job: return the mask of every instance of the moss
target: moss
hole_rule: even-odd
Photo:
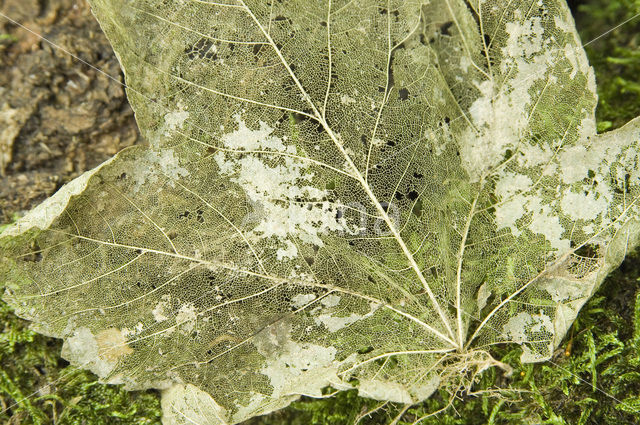
[[[0,337],[0,404],[1,408],[0,423],[21,424],[45,424],[49,423],[62,424],[148,424],[159,423],[161,414],[158,395],[153,392],[127,392],[119,386],[101,385],[91,373],[71,367],[59,357],[61,346],[60,341],[40,335],[28,329],[28,323],[16,317],[5,303],[0,303],[0,325],[3,331]]]
[[[519,364],[520,348],[501,347],[492,354],[515,368],[510,377],[496,367],[483,373],[473,388],[474,394],[457,393],[451,408],[424,419],[421,424],[510,424],[519,423],[624,425],[637,423],[640,409],[640,258],[637,254],[625,260],[621,268],[610,276],[594,298],[584,308],[551,362],[534,365]],[[100,385],[91,373],[75,369],[59,358],[60,342],[28,330],[27,323],[16,317],[5,304],[0,303],[0,394],[0,422],[14,424],[146,424],[159,423],[161,411],[157,392],[127,392],[120,387]],[[640,17],[601,37],[597,36],[640,13],[640,0],[591,0],[575,6],[576,21],[598,80],[599,103],[597,111],[598,129],[604,131],[616,128],[640,114],[640,84],[637,78],[640,73]],[[249,421],[253,424],[316,424],[333,425],[353,423],[359,419],[361,424],[385,424],[395,419],[403,407],[387,404],[377,410],[383,403],[358,397],[354,391],[347,391],[330,398],[317,400],[303,399],[283,411]],[[398,423],[409,423],[448,406],[450,395],[441,391],[429,400],[404,412]]]
[[[638,78],[640,67],[640,19],[637,15],[640,11],[640,0],[618,0],[614,1],[590,0],[574,7],[577,25],[591,64],[595,68],[599,99],[596,115],[599,132],[619,127],[637,116],[640,109],[640,82]]]

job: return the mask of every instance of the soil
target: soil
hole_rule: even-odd
[[[82,0],[0,0],[0,12],[15,23],[0,15],[0,224],[8,222],[17,214],[21,214],[38,204],[67,182],[111,157],[121,149],[141,141],[132,111],[126,100],[121,70],[109,43],[92,16],[88,4]],[[104,76],[99,70],[114,78]]]

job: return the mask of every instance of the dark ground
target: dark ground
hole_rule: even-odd
[[[8,16],[69,52],[64,52],[5,19],[0,17],[0,223],[9,221],[15,213],[27,210],[36,205],[74,177],[106,160],[124,147],[134,144],[140,139],[131,109],[128,105],[122,85],[73,58],[70,53],[122,81],[120,68],[110,46],[93,17],[86,2],[69,0],[0,0],[0,12]]]

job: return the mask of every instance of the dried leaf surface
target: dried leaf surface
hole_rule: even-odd
[[[67,186],[0,237],[7,300],[41,332],[65,339],[64,357],[97,373],[103,380],[139,388],[164,388],[165,423],[234,423],[283,407],[302,394],[319,397],[323,387],[358,388],[362,396],[402,403],[422,401],[466,362],[478,364],[491,344],[511,342],[523,345],[522,361],[547,360],[582,306],[610,270],[637,244],[640,120],[603,136],[595,134],[595,81],[564,1],[435,0],[431,1],[222,1],[92,0],[93,7],[125,70],[131,103],[150,147],[133,147]]]

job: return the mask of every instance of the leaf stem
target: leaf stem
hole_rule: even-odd
[[[462,273],[462,269],[465,247],[466,249],[466,243],[470,229],[470,226],[474,216],[477,202],[482,188],[480,188],[470,207],[470,212],[466,222],[464,230],[462,234],[462,238],[458,255],[458,260],[456,280],[456,301],[457,325],[458,349],[463,349],[463,328],[461,299]]]

